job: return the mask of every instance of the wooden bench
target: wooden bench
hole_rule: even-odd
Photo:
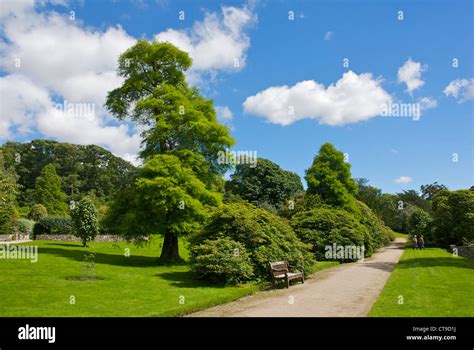
[[[277,262],[270,262],[270,268],[272,280],[272,284],[275,289],[278,281],[286,281],[287,288],[289,288],[290,282],[292,280],[301,280],[304,284],[304,270],[303,266],[293,266],[288,263],[288,261],[281,261]],[[301,269],[294,272],[289,271],[296,268]]]

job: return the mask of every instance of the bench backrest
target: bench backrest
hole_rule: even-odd
[[[286,271],[276,271],[284,269],[288,270],[288,262],[286,261],[280,261],[278,262],[271,262],[270,265],[271,272],[273,275],[274,276],[278,276],[286,273],[284,272]]]

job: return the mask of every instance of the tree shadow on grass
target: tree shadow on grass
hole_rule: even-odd
[[[97,264],[103,264],[128,267],[147,267],[170,266],[170,264],[161,262],[158,257],[142,256],[132,254],[128,257],[124,256],[122,253],[112,254],[97,252],[93,250],[92,252],[94,255],[93,261]],[[45,254],[49,254],[63,257],[71,260],[75,260],[82,263],[84,260],[85,254],[89,253],[88,249],[78,245],[58,244],[55,245],[80,248],[78,249],[68,249],[45,247],[39,247],[39,255]],[[174,265],[185,265],[185,261],[179,261]]]
[[[440,258],[434,257],[423,257],[407,259],[399,261],[397,268],[405,269],[417,267],[437,267],[441,266],[446,267],[451,267],[467,269],[474,269],[474,260],[470,260],[457,257],[441,257]]]
[[[173,282],[170,284],[174,287],[183,288],[224,288],[229,286],[225,284],[213,283],[204,281],[196,279],[191,272],[187,271],[177,271],[175,272],[167,272],[154,275],[156,277]]]

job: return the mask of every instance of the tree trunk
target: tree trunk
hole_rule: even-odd
[[[168,261],[171,261],[180,260],[179,252],[178,247],[178,238],[175,234],[170,232],[166,232],[164,236],[164,238],[162,250],[161,254],[160,259]]]

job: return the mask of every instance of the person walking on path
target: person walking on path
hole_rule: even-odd
[[[425,249],[424,240],[423,235],[421,235],[418,240],[418,241],[420,248],[421,249]]]
[[[417,237],[415,234],[413,237],[413,249],[417,249],[418,247],[418,242]]]

